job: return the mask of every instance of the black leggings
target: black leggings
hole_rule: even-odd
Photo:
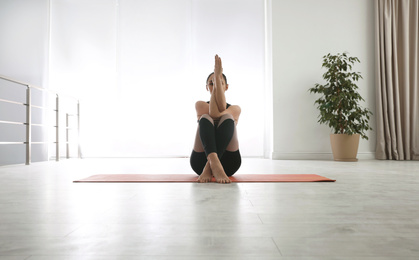
[[[194,147],[190,159],[190,163],[193,170],[199,175],[201,174],[207,162],[207,156],[211,153],[216,152],[227,176],[231,176],[241,167],[241,156],[238,147],[237,134],[234,119],[230,114],[225,114],[220,120],[218,124],[214,122],[209,115],[203,115],[199,121],[198,129]]]

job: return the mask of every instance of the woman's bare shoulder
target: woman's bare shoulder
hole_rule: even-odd
[[[232,105],[226,110],[231,110],[239,114],[241,113],[241,107],[238,105]]]
[[[226,108],[226,112],[231,114],[236,122],[237,123],[239,119],[241,113],[241,109],[240,106],[236,105],[231,105],[227,110]]]
[[[209,104],[207,102],[199,100],[200,101],[196,101],[195,105],[196,107],[199,106],[209,106]]]
[[[208,109],[209,108],[209,104],[207,102],[203,101],[197,101],[195,104],[195,108],[197,111],[205,109]]]
[[[209,104],[207,102],[203,101],[198,101],[195,103],[195,107],[198,118],[204,114],[209,114]]]

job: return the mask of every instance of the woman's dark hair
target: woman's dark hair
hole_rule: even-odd
[[[213,72],[211,73],[210,74],[207,78],[206,83],[208,83],[208,81],[212,74],[213,76],[214,72]],[[227,84],[227,79],[225,75],[223,74],[222,74],[226,84]]]

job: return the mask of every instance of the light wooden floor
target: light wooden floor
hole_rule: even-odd
[[[157,259],[199,260],[212,259],[269,260],[273,259],[308,260],[354,259],[369,260],[419,259],[419,162],[374,161],[360,161],[356,163],[347,163],[328,161],[276,161],[260,159],[243,159],[242,169],[236,174],[261,173],[289,174],[294,173],[317,174],[336,179],[335,183],[238,183],[227,185],[190,183],[106,184],[71,183],[76,179],[96,174],[137,173],[192,173],[187,158],[167,159],[89,159],[39,163],[28,166],[21,165],[0,167],[0,260],[123,259]]]

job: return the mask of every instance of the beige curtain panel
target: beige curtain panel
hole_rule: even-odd
[[[377,84],[376,115],[377,124],[376,128],[377,136],[376,158],[394,160],[419,160],[419,88],[418,84],[419,66],[419,53],[418,49],[419,43],[419,0],[375,0],[376,22],[376,80]]]

